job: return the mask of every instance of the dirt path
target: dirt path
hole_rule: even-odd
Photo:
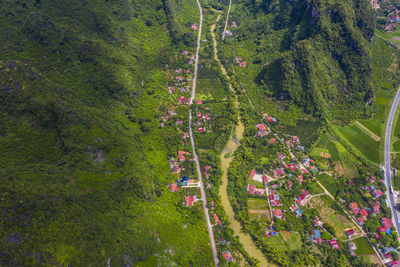
[[[381,141],[381,138],[374,133],[361,123],[359,121],[355,121],[355,124],[358,126],[365,132],[373,139],[377,142]]]
[[[225,36],[225,31],[226,31],[229,18],[229,16],[231,8],[232,0],[229,1],[229,6],[227,14],[225,23],[224,30],[222,34],[222,40],[224,40]],[[219,19],[218,17],[217,22]]]

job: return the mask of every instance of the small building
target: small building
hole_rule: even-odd
[[[319,226],[317,227],[321,227],[323,226],[323,222],[321,221],[319,217],[316,217],[312,222],[313,226],[315,227]]]
[[[374,202],[373,205],[373,212],[376,213],[380,213],[380,203],[378,202]]]
[[[243,68],[246,67],[247,64],[248,63],[243,61],[239,63],[239,66]]]
[[[221,222],[218,217],[216,213],[213,213],[213,217],[215,222],[215,224],[221,224]]]
[[[297,181],[298,181],[301,186],[303,182],[303,175],[298,175],[297,177]]]
[[[281,209],[273,209],[273,216],[280,219],[283,219],[283,214]]]
[[[203,104],[202,100],[196,100],[196,104],[199,105]]]
[[[180,179],[180,182],[181,186],[187,186],[188,185],[189,179],[187,176],[184,176],[184,177]]]
[[[357,248],[354,242],[349,242],[348,244],[350,252],[351,255],[353,256],[357,255],[355,253],[355,250],[357,250]]]
[[[366,219],[368,216],[368,212],[364,209],[360,209],[360,215],[364,217]]]
[[[197,30],[198,27],[196,23],[195,25],[194,22],[191,26],[191,30]]]
[[[382,217],[380,221],[382,225],[383,226],[389,229],[392,227],[392,220],[387,218],[388,217]]]
[[[321,232],[319,230],[315,229],[314,229],[310,231],[310,239],[313,243],[317,243],[318,244],[322,242],[321,236]]]
[[[234,260],[230,252],[228,251],[226,251],[222,253],[222,255],[226,261],[233,262],[234,262]]]
[[[329,240],[328,243],[331,247],[331,248],[336,249],[340,249],[340,247],[336,239],[331,239],[333,240]]]
[[[170,191],[173,192],[178,192],[179,189],[176,183],[172,183],[170,186]]]
[[[355,231],[352,229],[350,229],[345,232],[349,239],[350,238],[354,235],[355,235]]]
[[[199,129],[198,127],[198,132],[201,133],[205,131],[205,128],[204,127],[200,127]]]
[[[194,196],[185,196],[185,205],[186,207],[190,207],[193,206],[194,202]]]
[[[376,198],[377,198],[383,195],[383,192],[381,190],[377,189],[373,189],[371,192],[372,196]]]
[[[256,172],[254,169],[250,171],[248,176],[251,180],[253,178],[256,173]]]
[[[181,53],[181,55],[185,55],[184,56],[188,55],[188,51],[187,50],[183,50]]]
[[[276,142],[276,138],[271,138],[270,140],[270,144],[275,144]]]

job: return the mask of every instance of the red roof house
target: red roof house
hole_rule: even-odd
[[[273,216],[281,219],[283,218],[283,214],[281,209],[274,209],[273,212]]]
[[[348,237],[351,238],[355,233],[356,232],[352,229],[350,229],[345,232]]]
[[[170,191],[173,192],[178,192],[179,189],[177,185],[175,184],[177,183],[172,183],[170,186]]]
[[[194,196],[185,196],[185,205],[186,207],[190,207],[193,206]]]
[[[384,227],[388,228],[388,229],[392,227],[392,220],[387,218],[388,217],[385,217],[381,218],[381,223]]]
[[[271,138],[270,140],[270,144],[275,144],[276,142],[276,138]]]
[[[368,218],[368,213],[365,209],[361,209],[360,211],[360,215],[366,218],[367,216]]]
[[[250,179],[253,178],[256,173],[257,172],[253,169],[254,170],[251,170],[248,176]]]

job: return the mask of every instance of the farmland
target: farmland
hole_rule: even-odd
[[[374,254],[374,252],[372,248],[368,242],[366,238],[362,237],[363,238],[358,238],[352,241],[356,244],[357,248],[356,253],[358,255],[367,255]]]
[[[335,196],[338,190],[337,184],[335,180],[330,176],[326,174],[320,174],[322,175],[317,175],[317,180],[334,196]]]
[[[250,219],[255,220],[266,223],[270,220],[270,215],[269,210],[267,206],[267,200],[265,199],[250,199],[249,197],[247,205],[248,204],[249,215]]]
[[[350,228],[356,230],[355,225],[341,214],[340,214],[330,206],[334,204],[332,199],[327,196],[322,196],[320,197],[315,197],[311,200],[310,205],[315,208],[319,211],[320,215],[324,222],[329,224],[334,228],[336,236],[340,239],[344,240],[348,238],[345,234],[345,231]]]
[[[270,246],[283,251],[295,250],[300,248],[301,246],[301,237],[299,233],[295,232],[280,231],[277,235],[269,237],[268,238],[267,242]]]

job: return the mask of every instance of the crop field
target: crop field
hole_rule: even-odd
[[[342,134],[358,151],[362,153],[365,157],[373,162],[378,163],[380,162],[380,157],[379,148],[380,142],[377,142],[368,135],[358,127],[354,125],[349,125],[344,127],[338,128]]]
[[[340,160],[339,155],[339,153],[336,147],[335,143],[331,142],[329,142],[328,147],[329,152],[331,156],[331,159],[333,162],[338,161]]]
[[[355,230],[357,232],[356,226],[350,221],[338,212],[333,209],[332,206],[334,204],[332,199],[328,196],[322,196],[320,197],[316,197],[312,198],[310,204],[313,208],[317,209],[323,221],[331,225],[335,229],[335,234],[338,238],[344,240],[348,238],[345,234],[345,231],[350,228]]]
[[[317,175],[317,180],[331,193],[335,197],[338,190],[337,184],[335,180],[330,176],[326,174],[321,174],[323,175]]]
[[[270,219],[270,214],[269,210],[267,206],[267,200],[265,199],[255,199],[249,198],[247,203],[248,205],[249,216],[251,220],[256,220],[260,222],[267,223]]]
[[[280,231],[277,235],[269,237],[268,238],[268,243],[271,247],[284,251],[289,251],[299,249],[301,246],[301,237],[299,233],[294,232]]]
[[[366,238],[362,237],[363,238],[358,238],[354,240],[353,241],[357,247],[356,254],[359,255],[367,255],[374,254],[374,252],[371,246],[368,242]]]
[[[308,184],[309,188],[309,192],[314,195],[315,194],[319,194],[324,192],[324,190],[315,182]]]

